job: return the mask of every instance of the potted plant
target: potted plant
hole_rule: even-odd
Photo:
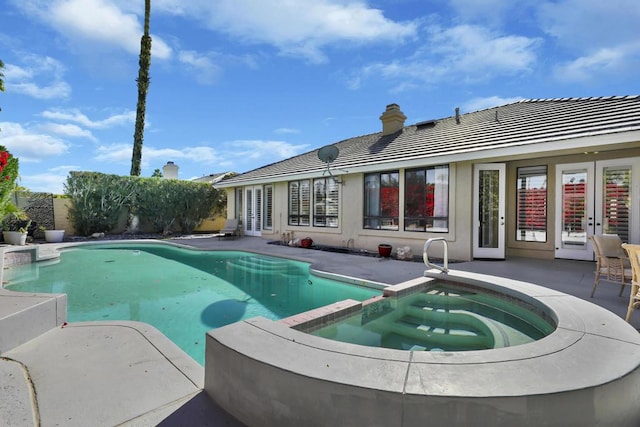
[[[63,229],[59,229],[49,230],[43,227],[40,229],[44,232],[45,240],[48,243],[59,243],[63,241],[64,240],[64,236],[65,230]]]
[[[378,247],[379,256],[382,257],[386,258],[390,257],[392,250],[392,246],[389,244],[379,244]]]
[[[2,220],[4,242],[15,245],[25,245],[28,231],[31,221],[23,210],[16,209],[16,210],[7,214]]]

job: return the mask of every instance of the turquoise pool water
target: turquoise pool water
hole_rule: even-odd
[[[15,291],[53,293],[64,293],[68,295],[68,321],[117,320],[135,320],[152,324],[200,363],[204,364],[205,333],[209,330],[244,319],[260,316],[276,320],[349,298],[362,301],[381,293],[377,290],[343,283],[314,276],[309,273],[309,264],[285,259],[242,252],[196,251],[158,243],[141,244],[112,243],[73,247],[62,251],[59,262],[40,262],[10,268],[4,272],[5,288]]]
[[[525,344],[541,339],[553,332],[556,326],[542,311],[527,303],[495,293],[490,293],[481,289],[450,283],[436,283],[423,292],[417,292],[401,298],[385,298],[366,305],[361,313],[312,332],[316,336],[362,345],[406,350],[443,351],[469,351],[508,347]]]

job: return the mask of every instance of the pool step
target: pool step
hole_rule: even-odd
[[[428,343],[427,348],[437,347],[446,350],[468,350],[493,348],[495,344],[495,335],[491,328],[478,316],[466,311],[471,305],[478,306],[475,294],[461,295],[456,292],[429,292],[415,295],[413,302],[405,307],[402,315],[392,327],[393,333]]]
[[[479,316],[460,310],[449,308],[458,304],[453,301],[441,300],[440,306],[448,306],[448,309],[423,306],[418,303],[406,306],[402,312],[398,311],[392,312],[377,321],[370,323],[367,328],[379,334],[387,340],[393,341],[392,347],[410,350],[427,350],[436,349],[448,351],[474,350],[494,348],[499,334]]]
[[[260,257],[249,256],[227,261],[227,266],[232,269],[257,274],[279,274],[288,277],[295,277],[306,276],[307,272],[304,271],[296,266],[292,266],[290,262],[283,260]]]
[[[494,344],[493,335],[489,329],[472,316],[468,316],[463,324],[460,317],[455,317],[452,322],[447,321],[450,313],[441,313],[444,317],[427,322],[423,319],[410,316],[405,316],[399,319],[391,325],[390,329],[392,333],[415,340],[417,345],[422,345],[429,349],[435,347],[447,350],[468,350],[493,348]],[[458,316],[465,316],[459,312]]]

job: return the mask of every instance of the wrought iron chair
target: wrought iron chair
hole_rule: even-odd
[[[636,244],[623,244],[622,246],[627,253],[629,258],[632,270],[631,291],[628,309],[625,321],[630,322],[631,316],[635,308],[640,306],[640,245]]]
[[[623,242],[617,234],[603,234],[590,236],[597,263],[593,288],[590,296],[593,297],[602,275],[605,280],[621,285],[619,294],[621,297],[625,287],[631,284],[631,280],[632,272],[628,257],[622,247]]]

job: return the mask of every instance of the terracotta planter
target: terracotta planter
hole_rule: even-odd
[[[16,245],[26,245],[27,232],[11,231],[3,231],[3,235],[5,243]]]
[[[59,243],[63,241],[64,237],[65,230],[45,230],[44,233],[46,242],[51,243]]]
[[[387,258],[391,256],[392,246],[388,244],[379,244],[378,247],[379,256]]]

